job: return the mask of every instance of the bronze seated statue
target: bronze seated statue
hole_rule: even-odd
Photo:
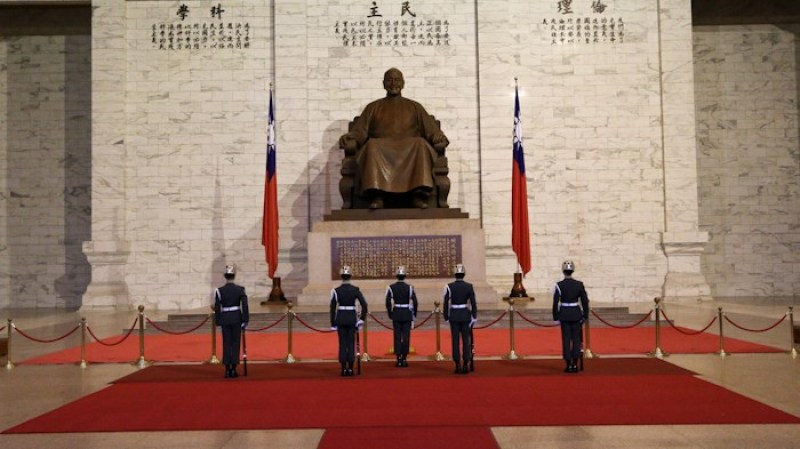
[[[385,74],[383,83],[388,96],[368,104],[362,113],[349,123],[348,130],[339,140],[339,146],[344,152],[341,170],[340,192],[343,199],[343,209],[420,208],[448,208],[447,198],[450,190],[449,172],[445,150],[449,142],[441,130],[439,121],[425,111],[419,103],[402,97],[400,93],[404,85],[402,73],[396,69],[389,69]]]

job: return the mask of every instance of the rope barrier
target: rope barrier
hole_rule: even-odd
[[[158,326],[155,322],[148,318],[146,318],[147,323],[148,323],[154,328],[159,331],[172,335],[184,335],[193,332],[201,327],[207,323],[209,319],[209,316],[206,316],[203,321],[194,327],[185,331],[170,331],[165,329]]]
[[[264,327],[260,328],[252,329],[248,328],[249,333],[250,332],[259,332],[263,331],[268,330],[275,326],[284,320],[287,316],[287,314],[284,314],[277,320],[273,323]]]
[[[474,329],[485,329],[495,324],[501,320],[502,318],[506,316],[507,312],[508,311],[503,311],[500,316],[491,322],[483,326],[473,326]]]
[[[79,329],[80,329],[80,325],[76,325],[72,330],[61,336],[51,339],[41,339],[33,337],[19,329],[16,325],[13,325],[13,329],[21,335],[26,338],[32,341],[39,343],[52,343],[67,338]]]
[[[90,335],[95,341],[104,346],[115,346],[120,344],[126,340],[132,333],[135,330],[138,318],[133,322],[131,327],[127,330],[126,334],[122,336],[119,340],[113,343],[107,343],[103,341],[95,335],[91,328],[87,325],[87,330]]]
[[[428,316],[419,323],[415,323],[414,328],[415,329],[417,329],[421,327],[427,323],[434,315],[434,312],[430,312]]]
[[[381,326],[386,329],[393,330],[393,326],[389,326],[387,325],[374,315],[370,312],[369,311],[368,315]]]
[[[772,325],[766,328],[760,329],[753,329],[744,327],[732,321],[727,315],[723,318],[735,327],[741,330],[751,332],[757,332],[759,333],[768,331],[773,329],[782,323],[786,319],[786,315],[785,315]]]
[[[303,325],[309,329],[316,332],[323,333],[331,333],[335,331],[333,330],[329,330],[319,329],[312,326],[307,323],[303,320],[301,319],[299,315],[295,313],[294,317]]]
[[[653,312],[652,310],[645,316],[634,324],[626,326],[620,325],[615,325],[605,320],[601,317],[593,310],[591,312],[593,316],[594,316],[600,321],[610,327],[620,329],[629,329],[637,326],[647,320],[652,316]]]
[[[517,315],[521,317],[522,319],[535,326],[544,327],[556,327],[560,325],[558,323],[550,324],[546,324],[537,322],[534,320],[530,319],[522,314],[522,312],[518,311],[516,311]]]
[[[668,317],[665,311],[662,309],[661,313],[663,314],[664,318],[667,322],[672,328],[680,333],[688,336],[692,336],[697,335],[703,333],[707,330],[717,321],[717,316],[713,317],[709,323],[702,329],[698,331],[687,331],[675,326],[673,322]]]
[[[6,326],[4,326],[0,328],[0,332],[1,332],[6,329]]]

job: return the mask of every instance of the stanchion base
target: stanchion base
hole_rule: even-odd
[[[789,353],[793,359],[796,359],[798,356],[798,351],[793,347]]]
[[[217,357],[216,355],[212,355],[206,362],[206,363],[216,365],[216,364],[220,364],[221,362]]]
[[[369,362],[371,359],[368,353],[363,353],[361,356],[361,361],[365,362]]]
[[[514,350],[511,350],[505,357],[505,359],[510,360],[517,360],[521,358]]]
[[[440,352],[436,352],[433,356],[430,357],[431,360],[438,361],[445,361],[450,359]]]
[[[84,360],[83,360],[77,364],[81,367],[79,368],[87,368],[88,366],[88,362]]]
[[[660,348],[656,348],[655,350],[647,354],[652,357],[654,357],[660,359],[662,359],[670,355],[669,354],[664,352],[660,349]]]
[[[587,349],[584,350],[584,358],[589,359],[599,358],[599,356],[592,351],[593,350],[587,348]]]
[[[135,364],[139,369],[143,369],[150,365],[152,363],[146,360],[143,357],[136,361]]]
[[[721,350],[716,353],[722,358],[726,357],[730,354],[723,350]]]
[[[290,353],[289,353],[284,360],[285,363],[294,363],[298,360]]]
[[[9,361],[6,364],[6,368],[7,370],[11,370],[14,369],[15,365],[13,362]]]

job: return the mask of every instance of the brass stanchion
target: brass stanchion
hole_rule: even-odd
[[[515,302],[514,298],[509,298],[509,306],[508,310],[509,314],[509,323],[510,345],[510,350],[506,357],[507,359],[512,360],[516,360],[520,358],[517,354],[515,350],[515,342],[514,319],[514,310],[513,306]]]
[[[660,323],[661,319],[661,308],[662,298],[658,297],[654,298],[655,306],[655,331],[656,345],[654,350],[649,355],[656,358],[662,359],[668,355],[663,352],[660,346],[661,338],[661,328]]]
[[[368,351],[368,340],[367,323],[366,319],[363,323],[363,351],[361,357],[361,361],[367,362],[371,360]],[[355,332],[360,332],[357,328]]]
[[[597,358],[599,357],[591,350],[590,340],[591,342],[591,334],[590,330],[591,328],[590,324],[591,312],[591,307],[589,304],[588,310],[586,315],[587,317],[584,324],[585,342],[583,352],[583,357],[588,359]]]
[[[7,358],[6,369],[9,370],[14,369],[15,365],[12,360],[12,329],[14,326],[12,319],[9,318],[7,321]]]
[[[724,348],[723,319],[723,315],[722,308],[718,306],[719,333],[719,340],[720,348],[718,352],[719,356],[725,358],[728,354]]]
[[[86,359],[86,337],[87,327],[86,318],[82,317],[80,322],[81,330],[81,356],[80,367],[85,369],[88,365]]]
[[[795,344],[795,330],[793,314],[793,306],[789,306],[789,310],[788,312],[789,316],[789,320],[790,328],[789,326],[790,334],[790,349],[789,353],[793,359],[797,358],[798,354]],[[10,345],[10,339],[9,342]],[[10,349],[9,352],[10,355]]]
[[[447,359],[441,352],[441,338],[440,334],[441,316],[440,302],[435,300],[434,304],[435,308],[434,309],[435,326],[436,338],[436,353],[432,356],[433,360],[438,361],[443,361]]]
[[[139,357],[136,363],[137,368],[142,369],[148,366],[149,362],[147,362],[145,358],[144,337],[144,306],[139,304],[138,309],[139,335]]]
[[[216,343],[217,335],[216,330],[215,313],[211,312],[209,315],[209,319],[211,328],[211,355],[207,363],[212,364],[219,364],[221,363],[217,356],[216,351]]]
[[[290,300],[287,304],[288,325],[288,346],[287,355],[284,360],[287,363],[292,363],[297,362],[295,358],[292,354],[292,348],[293,340],[292,334],[294,315],[293,304]]]

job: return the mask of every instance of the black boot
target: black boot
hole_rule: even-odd
[[[398,355],[396,361],[395,367],[402,367],[402,357]]]
[[[401,361],[401,366],[404,367],[408,367],[408,363],[406,359],[406,355],[403,355]]]
[[[570,359],[565,359],[565,366],[566,364],[564,371],[566,373],[571,373],[572,371],[572,364]]]
[[[455,362],[454,360],[455,366],[454,374],[460,374],[462,371],[462,369],[460,361],[456,360]]]
[[[346,362],[341,362],[341,371],[340,376],[344,377],[347,376],[347,366]]]
[[[230,377],[233,378],[239,377],[238,376],[238,374],[236,370],[236,365],[234,364],[232,365],[231,366],[231,373]]]
[[[230,365],[225,365],[225,371],[224,378],[230,378],[231,376],[231,370]]]

